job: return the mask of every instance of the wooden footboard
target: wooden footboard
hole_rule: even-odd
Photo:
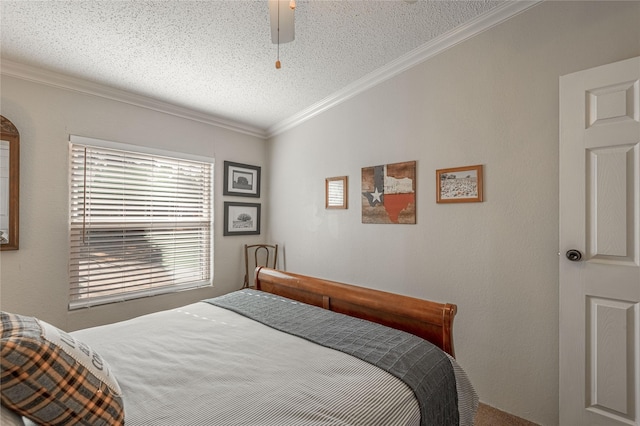
[[[440,303],[322,279],[263,267],[258,267],[256,271],[255,289],[289,298],[344,314],[378,323],[414,334],[429,341],[451,355],[455,357],[452,334],[453,320],[457,310],[457,305]]]

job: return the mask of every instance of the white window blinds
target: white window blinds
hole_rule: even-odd
[[[75,142],[84,138],[72,137],[70,149],[70,309],[204,286],[211,285],[213,269],[212,240],[212,206],[213,162],[196,161],[82,144]]]

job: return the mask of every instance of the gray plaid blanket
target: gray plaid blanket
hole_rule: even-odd
[[[429,342],[414,335],[384,326],[256,290],[242,290],[204,301],[213,305],[228,309],[276,329],[359,358],[384,370],[405,382],[414,392],[419,403],[421,412],[421,425],[459,425],[459,420],[456,381],[452,365],[445,353]]]

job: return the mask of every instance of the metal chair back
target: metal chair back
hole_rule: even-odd
[[[245,269],[245,274],[243,288],[246,288],[253,284],[253,279],[250,280],[250,277],[255,278],[253,277],[256,267],[260,266],[264,266],[275,269],[277,268],[278,245],[260,244],[249,245],[245,244],[244,247]]]

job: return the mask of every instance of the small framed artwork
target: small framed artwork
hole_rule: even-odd
[[[229,161],[224,161],[224,184],[223,195],[230,195],[250,197],[260,197],[260,183],[261,167],[231,162]]]
[[[256,203],[224,202],[224,236],[241,235],[255,235],[260,234],[260,225],[261,205]]]
[[[341,176],[338,177],[325,178],[325,209],[348,209],[348,181],[347,176]]]
[[[436,170],[436,182],[437,186],[436,199],[437,203],[483,202],[483,165],[469,166]]]

